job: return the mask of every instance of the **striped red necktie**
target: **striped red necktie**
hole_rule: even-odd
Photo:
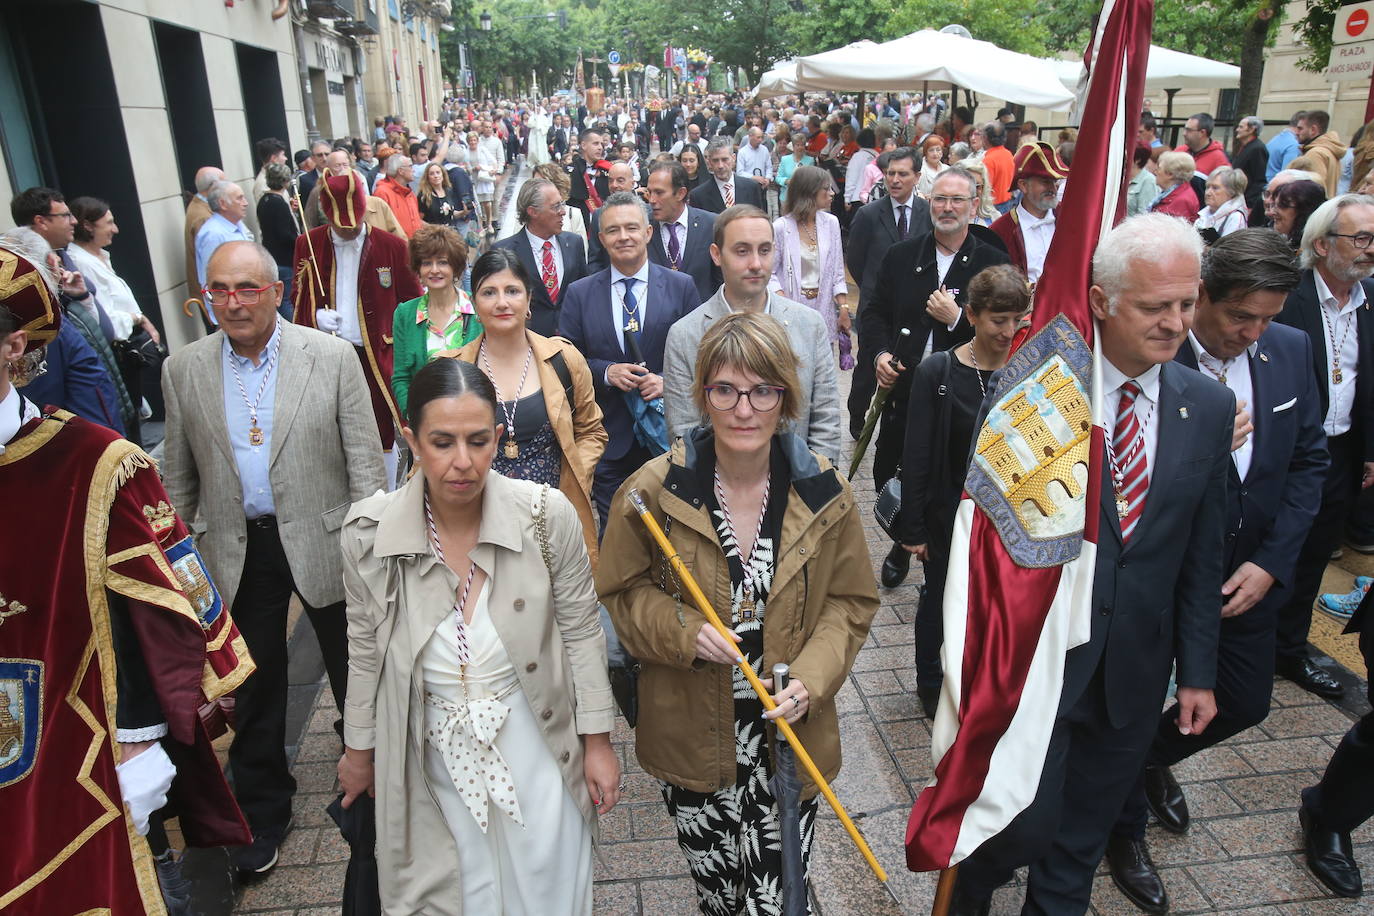
[[[1128,542],[1143,513],[1149,483],[1144,430],[1134,407],[1142,390],[1136,381],[1129,380],[1121,386],[1111,450],[1116,500],[1123,542]]]
[[[552,302],[558,303],[559,286],[555,262],[553,256],[551,240],[545,240],[542,249],[542,274],[541,278]]]

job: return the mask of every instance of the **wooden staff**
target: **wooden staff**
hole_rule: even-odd
[[[947,916],[950,911],[957,878],[958,864],[945,868],[940,871],[935,895],[932,908],[932,916]]]
[[[887,883],[887,876],[877,859],[790,725],[784,718],[778,717],[774,722],[793,750],[796,757],[835,813],[871,869],[893,900],[898,900]],[[639,491],[632,488],[627,495],[635,510],[670,563],[695,604],[713,628],[729,643],[733,644],[733,638],[657,522],[649,511]],[[737,664],[767,710],[775,710],[777,706],[748,661],[741,656]]]
[[[309,234],[308,226],[304,234],[307,241],[307,245],[317,287],[322,301],[327,297],[323,285],[320,269],[313,248],[313,243]],[[297,182],[292,182],[293,195],[303,224],[306,223],[304,207],[301,202]]]

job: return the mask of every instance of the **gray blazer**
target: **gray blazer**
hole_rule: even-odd
[[[358,358],[346,340],[283,321],[272,431],[270,478],[281,539],[298,593],[309,606],[320,607],[345,600],[339,531],[351,504],[386,486],[382,452],[368,390]],[[222,330],[181,348],[165,364],[161,381],[166,407],[165,451],[162,468],[166,489],[176,510],[195,533],[203,558],[227,606],[232,607],[245,561],[247,527],[242,502],[242,487],[227,432],[222,375]]]
[[[799,361],[798,372],[802,390],[800,418],[785,427],[805,439],[809,448],[835,463],[839,462],[841,443],[840,399],[835,357],[824,321],[818,312],[804,305],[769,292],[768,312],[784,326]],[[663,374],[665,418],[672,438],[680,437],[703,421],[692,399],[694,367],[700,341],[712,322],[732,312],[724,300],[723,287],[698,308],[676,322],[669,331],[666,343]]]

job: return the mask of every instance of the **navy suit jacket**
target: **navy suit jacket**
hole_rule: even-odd
[[[711,258],[710,249],[713,239],[715,214],[695,207],[687,207],[688,229],[678,270],[690,277],[695,284],[700,305],[712,297],[722,285],[723,279],[720,269]],[[652,262],[665,267],[669,267],[665,244],[666,236],[661,223],[654,221],[653,234],[649,243],[649,257]]]
[[[493,246],[514,251],[526,269],[531,281],[531,317],[528,322],[529,329],[545,337],[555,336],[558,332],[560,310],[571,285],[588,274],[585,249],[581,238],[574,233],[560,232],[555,238],[562,254],[563,272],[559,289],[558,302],[553,302],[541,281],[542,267],[536,260],[523,226],[516,234],[500,240]]]
[[[86,420],[112,429],[125,436],[117,391],[100,357],[70,321],[63,321],[57,336],[47,345],[45,353],[46,370],[21,390],[24,397],[41,408],[49,406],[60,407]]]
[[[619,459],[634,445],[633,420],[622,390],[606,383],[606,370],[611,364],[633,361],[622,348],[620,330],[612,323],[612,304],[611,271],[607,268],[580,280],[567,289],[558,333],[569,340],[585,357],[592,375],[597,400],[609,438],[604,459]],[[655,374],[662,374],[667,332],[674,322],[698,307],[696,288],[686,275],[649,263],[647,304],[643,306],[644,323],[639,336],[639,347],[648,369]]]
[[[1060,714],[1074,707],[1088,689],[1105,689],[1106,711],[1113,728],[1158,718],[1165,696],[1172,661],[1177,660],[1179,685],[1210,690],[1215,685],[1220,619],[1226,503],[1235,400],[1228,389],[1172,361],[1161,366],[1160,402],[1154,414],[1158,438],[1143,515],[1129,543],[1123,545],[1105,449],[1097,456],[1102,476],[1090,641],[1067,652]],[[1100,667],[1102,688],[1092,687]]]
[[[1374,461],[1374,313],[1370,310],[1374,301],[1374,278],[1362,281],[1367,303],[1356,311],[1356,331],[1359,343],[1358,370],[1355,385],[1355,397],[1351,412],[1352,425],[1350,431],[1359,445],[1363,461]],[[1316,288],[1313,269],[1305,269],[1298,287],[1288,297],[1282,310],[1274,321],[1303,330],[1309,337],[1321,417],[1323,423],[1329,407],[1330,356],[1327,351],[1325,330]]]
[[[714,176],[709,174],[704,175],[700,184],[689,194],[689,201],[692,206],[718,215],[726,209],[725,203]],[[734,189],[735,205],[748,204],[767,210],[763,192],[759,185],[751,179],[743,176],[734,175]]]
[[[1250,463],[1244,481],[1231,461],[1228,473],[1224,574],[1228,577],[1244,562],[1253,562],[1277,580],[1261,604],[1277,608],[1291,582],[1296,559],[1306,539],[1322,497],[1323,482],[1329,462],[1312,365],[1310,346],[1305,335],[1293,328],[1273,323],[1258,340],[1253,356],[1243,356],[1249,363],[1253,392],[1252,400],[1246,407],[1254,425]],[[1190,368],[1198,368],[1192,343],[1184,342],[1175,359]]]

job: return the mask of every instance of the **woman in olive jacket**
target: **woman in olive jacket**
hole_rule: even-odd
[[[777,432],[780,420],[794,416],[799,406],[796,360],[782,326],[770,316],[735,312],[712,325],[699,349],[693,395],[709,422],[631,476],[614,500],[595,581],[623,643],[641,662],[636,750],[640,765],[659,780],[706,913],[773,912],[780,906],[781,868],[775,803],[767,784],[775,733],[767,724],[781,714],[791,723],[827,781],[840,769],[839,729],[834,701],[868,632],[878,601],[868,550],[852,492],[844,479],[794,435]],[[736,644],[727,643],[692,605],[625,495],[636,488],[722,618],[730,620]],[[773,696],[779,708],[768,714],[732,661],[742,653],[762,676],[777,662],[790,663],[792,680]],[[807,850],[817,808],[816,789],[803,775],[802,846]]]

